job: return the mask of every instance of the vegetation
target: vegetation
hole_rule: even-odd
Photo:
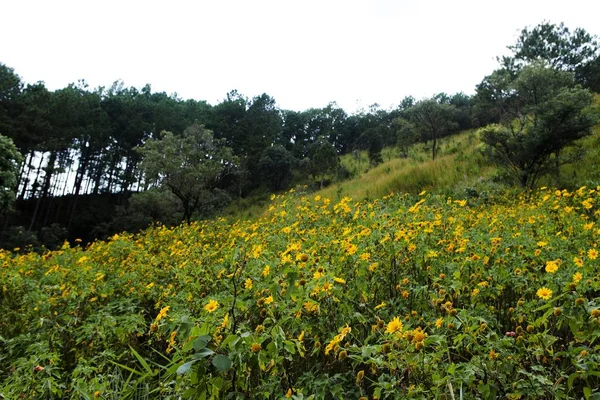
[[[423,398],[600,399],[600,292],[599,271],[600,163],[600,98],[595,94],[600,53],[596,38],[583,31],[546,23],[525,30],[497,69],[481,81],[474,96],[440,93],[426,99],[404,98],[396,109],[383,110],[377,105],[350,116],[335,104],[300,112],[280,109],[267,93],[250,99],[233,90],[217,105],[122,86],[90,90],[83,81],[52,93],[41,83],[24,85],[12,69],[0,64],[0,132],[0,207],[2,227],[0,273],[0,398],[106,399],[339,398]],[[6,213],[15,197],[15,212]]]
[[[156,227],[138,236],[123,234],[81,249],[68,246],[45,255],[1,253],[2,301],[0,391],[7,398],[82,398],[133,398],[145,394],[154,398],[280,398],[287,394],[295,398],[421,398],[444,397],[577,398],[598,396],[600,369],[597,342],[600,326],[597,237],[599,188],[581,188],[575,192],[544,190],[528,195],[512,194],[469,200],[427,195],[391,195],[379,200],[357,203],[346,197],[335,203],[323,197],[298,194],[275,196],[265,217],[246,222],[209,221],[172,228]]]
[[[4,136],[0,135],[0,217],[11,210],[14,200],[14,192],[17,186],[18,166],[22,161],[22,157],[10,139]]]
[[[183,213],[182,218],[187,221],[215,216],[233,199],[239,204],[299,185],[308,185],[316,190],[347,179],[352,174],[338,164],[338,158],[352,154],[358,160],[361,151],[367,151],[369,159],[362,171],[382,165],[385,148],[399,148],[398,156],[406,157],[412,144],[423,143],[428,146],[432,159],[437,159],[440,140],[463,131],[500,123],[502,127],[486,128],[484,141],[489,145],[489,160],[507,169],[521,185],[532,188],[541,177],[551,173],[559,183],[558,169],[562,165],[580,159],[582,152],[566,148],[588,133],[596,118],[589,107],[591,96],[577,85],[596,92],[600,51],[597,38],[580,29],[571,31],[564,26],[544,23],[532,28],[525,28],[514,45],[508,47],[513,54],[500,60],[499,68],[477,85],[475,95],[438,93],[421,101],[407,95],[396,108],[385,110],[375,104],[351,116],[334,103],[302,111],[281,110],[271,96],[264,93],[249,99],[234,89],[217,105],[153,92],[149,84],[141,89],[125,87],[121,81],[109,87],[90,89],[83,80],[59,90],[49,91],[42,82],[26,85],[10,67],[0,64],[0,131],[13,140],[23,157],[14,191],[15,212],[3,217],[0,247],[10,248],[15,241],[52,247],[65,238],[81,238],[85,243],[114,234],[123,226],[136,231],[158,221],[172,223],[173,218],[154,219],[161,207],[171,203],[173,214]],[[204,153],[205,161],[214,160],[211,169],[192,172],[193,165],[179,157],[171,160],[170,171],[182,162],[189,179],[192,175],[209,185],[201,193],[194,184],[183,194],[182,178],[174,191],[164,170],[160,170],[145,149],[165,141],[162,131],[170,132],[173,143],[184,141],[188,130],[200,125],[213,136],[215,154]],[[148,213],[141,209],[125,225],[118,213],[129,208],[132,195],[165,184],[181,203],[158,198],[166,191],[158,191],[146,197]],[[44,239],[49,228],[53,233],[52,245]],[[218,153],[225,149],[231,152],[224,159]],[[223,170],[216,180],[210,171]]]
[[[142,167],[149,182],[166,187],[180,200],[183,211],[183,220],[190,224],[193,213],[197,211],[209,212],[220,200],[219,182],[236,168],[236,160],[230,148],[221,145],[219,141],[214,139],[211,132],[206,130],[201,125],[195,124],[185,130],[181,136],[174,136],[171,132],[163,131],[160,140],[149,139],[139,150],[143,157]]]
[[[600,110],[593,106],[593,95],[587,90],[580,87],[573,87],[572,78],[569,74],[538,65],[524,68],[507,90],[505,112],[502,125],[491,125],[482,129],[482,141],[488,145],[489,158],[503,167],[524,187],[532,189],[540,177],[553,171],[557,173],[559,164],[577,161],[580,155],[576,153],[565,156],[564,149],[592,132],[591,128],[600,120]]]

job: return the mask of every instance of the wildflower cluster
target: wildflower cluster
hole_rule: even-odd
[[[295,193],[274,196],[268,212],[257,220],[233,222],[221,219],[172,228],[154,227],[137,235],[123,234],[79,248],[69,246],[43,254],[0,253],[0,398],[109,398],[134,397],[123,384],[115,390],[116,376],[130,376],[131,385],[149,386],[164,399],[191,396],[218,398],[229,392],[252,398],[271,397],[309,398],[450,398],[450,386],[468,398],[593,398],[593,388],[600,387],[600,357],[596,347],[600,331],[599,188],[583,188],[573,191],[544,189],[532,194],[510,194],[483,200],[457,199],[428,195],[392,195],[380,200],[357,202],[345,197],[338,201]]]

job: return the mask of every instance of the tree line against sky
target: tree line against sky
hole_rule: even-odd
[[[397,107],[385,110],[376,104],[350,115],[333,102],[324,107],[298,111],[280,109],[273,97],[263,94],[249,98],[233,90],[217,105],[152,91],[150,84],[140,89],[126,86],[120,80],[109,87],[90,88],[83,80],[52,92],[41,82],[26,84],[12,68],[0,63],[0,134],[11,139],[22,158],[13,180],[4,179],[4,192],[10,194],[3,203],[4,233],[12,224],[39,236],[52,225],[62,235],[84,232],[107,223],[106,214],[112,214],[115,203],[125,207],[133,200],[150,209],[162,201],[167,209],[177,203],[177,215],[184,220],[209,216],[233,198],[241,198],[260,192],[283,190],[297,182],[311,182],[316,188],[348,174],[339,166],[339,156],[366,149],[372,166],[382,162],[381,151],[384,146],[397,146],[401,155],[410,145],[420,141],[428,144],[433,159],[437,156],[437,139],[468,129],[486,127],[482,134],[490,160],[504,166],[522,186],[533,187],[538,178],[562,162],[574,161],[573,154],[561,155],[561,150],[588,133],[597,116],[588,110],[593,101],[592,92],[600,92],[600,53],[597,38],[581,29],[570,30],[563,25],[544,22],[536,27],[523,29],[509,56],[499,58],[499,67],[478,84],[474,95],[440,93],[426,99],[403,98]],[[90,198],[102,199],[93,211],[89,211]],[[9,213],[10,197],[16,198],[16,212]],[[97,229],[96,234],[128,226]],[[145,198],[136,200],[130,195],[145,192]],[[144,224],[162,217],[157,215],[144,219]]]

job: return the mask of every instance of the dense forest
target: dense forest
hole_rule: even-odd
[[[13,69],[0,62],[0,134],[9,139],[0,141],[2,159],[1,247],[13,249],[27,245],[57,247],[66,239],[86,242],[124,230],[135,231],[153,223],[172,224],[212,216],[230,201],[280,191],[300,182],[318,188],[349,176],[339,162],[340,155],[367,150],[372,166],[382,162],[381,149],[393,146],[402,157],[407,147],[419,141],[427,144],[432,158],[436,158],[438,139],[464,130],[488,126],[482,134],[488,146],[490,160],[506,167],[523,187],[533,187],[539,177],[561,162],[573,162],[575,155],[561,156],[562,149],[589,132],[597,116],[581,112],[592,103],[591,92],[600,92],[600,51],[597,38],[580,29],[571,31],[562,24],[543,23],[533,28],[525,28],[514,45],[508,47],[512,55],[499,58],[499,67],[476,86],[474,95],[439,93],[421,100],[407,95],[395,108],[385,109],[376,104],[351,115],[333,102],[321,108],[298,111],[280,109],[275,99],[266,93],[249,98],[233,89],[218,105],[153,91],[150,85],[135,89],[118,80],[109,87],[90,88],[83,79],[60,90],[49,90],[43,82],[25,83]],[[510,141],[520,134],[525,135],[530,123],[544,142],[520,142],[518,150]],[[11,168],[15,168],[14,179],[9,179]]]

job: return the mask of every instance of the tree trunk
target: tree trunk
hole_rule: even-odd
[[[31,172],[35,152],[32,150],[29,154],[28,158],[27,171],[20,195],[19,196],[19,200],[24,200],[25,196],[30,180],[29,181],[29,176]],[[38,170],[38,175],[39,173],[39,168]],[[40,165],[41,167],[41,162]]]
[[[42,201],[47,199],[51,184],[51,180],[53,175],[55,162],[57,157],[57,152],[53,150],[50,154],[50,157],[46,165],[45,171],[46,173],[42,187],[41,194],[36,200],[36,204],[28,230],[31,231],[35,227]]]

